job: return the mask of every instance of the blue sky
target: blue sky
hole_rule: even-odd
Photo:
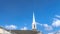
[[[47,34],[48,32],[54,32],[54,31],[57,31],[60,30],[59,28],[60,28],[60,0],[0,0],[0,24],[1,26],[6,26],[6,25],[14,25],[17,26],[17,29],[19,29],[22,28],[26,26],[30,30],[31,29],[32,17],[33,16],[33,11],[35,14],[36,21],[37,23],[40,23],[40,25],[39,24],[37,24],[37,30],[39,30],[40,31],[41,30],[43,33]],[[49,27],[50,28],[51,27],[52,30],[50,30],[47,32],[47,30],[45,30],[45,27]],[[58,24],[55,24],[55,22]],[[44,25],[47,25],[47,26],[44,26]],[[41,25],[41,24],[43,24]]]

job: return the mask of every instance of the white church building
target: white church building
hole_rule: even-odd
[[[0,34],[13,34],[11,33],[18,34],[42,34],[42,32],[38,31],[37,30],[37,26],[36,25],[34,13],[33,14],[33,19],[32,26],[32,30],[10,30],[10,31],[5,29],[1,27],[0,28]]]

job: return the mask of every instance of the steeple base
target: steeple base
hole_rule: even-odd
[[[36,29],[32,29],[32,31],[38,31]]]

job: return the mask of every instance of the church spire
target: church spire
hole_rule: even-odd
[[[35,23],[35,19],[34,12],[33,13],[33,23]]]
[[[33,17],[32,28],[34,30],[36,30],[36,25],[34,13],[33,11]]]

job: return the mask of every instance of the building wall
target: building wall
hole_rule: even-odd
[[[3,29],[0,28],[0,34],[3,33]]]
[[[12,34],[10,32],[1,28],[0,29],[0,34]]]

